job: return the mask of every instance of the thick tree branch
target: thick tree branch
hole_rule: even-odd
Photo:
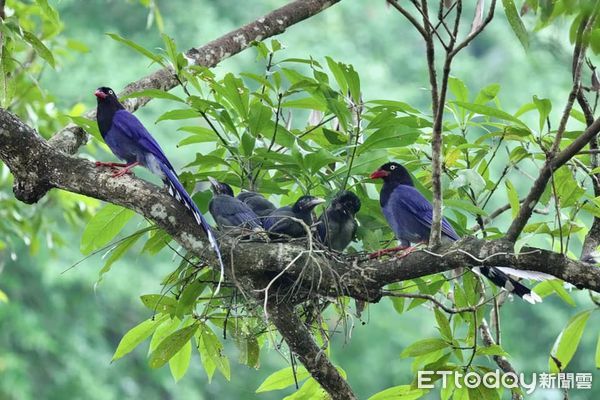
[[[364,260],[354,257],[339,260],[321,251],[309,251],[301,244],[281,243],[238,242],[225,237],[220,240],[226,264],[234,266],[236,276],[272,276],[286,268],[285,279],[303,279],[307,292],[323,295],[348,295],[360,300],[378,301],[382,295],[381,288],[390,283],[424,276],[466,266],[499,265],[548,273],[581,288],[585,288],[600,292],[600,268],[548,250],[524,247],[519,255],[514,255],[511,242],[490,241],[468,238],[436,249],[437,254],[429,251],[416,251],[401,259]],[[184,247],[208,262],[215,261],[201,230],[183,207],[165,191],[148,182],[129,176],[113,179],[110,172],[96,168],[92,162],[62,153],[51,146],[33,130],[8,111],[0,108],[0,157],[10,169],[15,178],[14,192],[17,198],[28,203],[37,202],[51,187],[85,195],[127,207],[139,213],[167,232]],[[600,119],[591,125],[600,131]]]
[[[255,41],[261,41],[284,32],[289,27],[311,17],[339,2],[341,0],[296,0],[259,18],[248,24],[202,46],[188,50],[186,56],[190,62],[196,65],[208,67],[213,67],[223,60],[239,53],[249,47]],[[127,85],[119,95],[122,96],[147,89],[158,89],[168,91],[176,87],[179,83],[172,70],[164,68]],[[86,132],[81,128],[73,124],[69,124],[50,139],[50,144],[68,154],[75,154],[78,148],[86,143],[88,138]],[[125,107],[132,113],[149,102],[150,98],[141,97],[128,99],[124,103]],[[95,110],[86,113],[85,118],[95,119]]]
[[[315,380],[330,394],[332,399],[337,400],[349,400],[358,399],[347,382],[341,375],[326,355],[324,351],[314,341],[309,331],[297,315],[292,306],[285,301],[278,303],[274,301],[269,303],[269,314],[271,320],[285,340],[292,352],[296,354]]]

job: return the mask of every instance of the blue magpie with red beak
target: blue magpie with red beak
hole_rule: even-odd
[[[400,243],[404,247],[408,247],[411,243],[420,243],[429,241],[433,210],[431,203],[415,188],[411,177],[405,167],[395,162],[390,162],[383,165],[370,175],[370,179],[383,179],[383,185],[380,192],[380,204],[385,217]],[[518,277],[541,280],[550,277],[545,274],[527,271],[521,271],[506,267],[486,267],[482,266],[473,268],[474,272],[479,272],[490,280],[493,284],[517,295],[530,303],[534,304],[543,300],[537,294],[507,274],[508,273]],[[456,241],[461,239],[446,219],[442,217],[441,226],[442,241]]]
[[[216,254],[220,264],[221,272],[220,284],[223,277],[224,267],[218,243],[211,228],[179,180],[173,167],[156,141],[137,118],[124,108],[111,88],[101,87],[94,92],[97,99],[97,120],[99,129],[103,139],[115,156],[126,163],[96,162],[97,166],[119,167],[120,169],[113,173],[114,178],[129,173],[134,166],[142,165],[160,177],[167,186],[169,193],[187,208],[207,235],[209,242]]]

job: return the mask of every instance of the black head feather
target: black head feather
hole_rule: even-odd
[[[315,207],[320,204],[326,201],[324,199],[308,195],[304,195],[299,198],[292,207],[292,211],[299,214],[309,212]]]
[[[388,162],[380,167],[380,168],[371,174],[371,179],[383,179],[385,183],[391,183],[397,185],[405,185],[414,186],[412,179],[408,171],[405,167],[398,163],[394,162]]]
[[[119,110],[124,109],[124,106],[119,101],[114,91],[108,87],[100,87],[94,93],[97,98],[97,119],[100,132],[104,137],[111,127],[114,114]]]

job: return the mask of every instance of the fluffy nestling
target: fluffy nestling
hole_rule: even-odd
[[[306,229],[299,223],[288,217],[290,217],[301,220],[309,227],[312,225],[312,210],[319,204],[326,201],[323,199],[308,195],[300,197],[292,206],[287,206],[276,209],[267,216],[263,223],[264,228],[275,237],[285,236],[295,238],[306,236]]]
[[[352,192],[343,190],[337,194],[326,209],[320,216],[318,220],[317,231],[319,240],[331,249],[342,252],[355,237],[356,232],[358,225],[354,217],[360,209],[361,205],[360,199]]]

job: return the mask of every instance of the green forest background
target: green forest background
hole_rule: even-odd
[[[215,398],[276,399],[291,391],[254,394],[263,379],[289,362],[276,352],[262,352],[260,370],[233,363],[230,383],[217,374],[210,385],[194,352],[190,372],[176,384],[167,368],[149,369],[143,348],[113,364],[109,362],[120,338],[127,330],[152,313],[139,302],[139,295],[160,291],[160,281],[179,261],[168,248],[154,257],[131,252],[97,283],[102,255],[96,255],[69,269],[82,258],[78,243],[84,225],[75,231],[63,221],[60,207],[47,207],[43,211],[56,221],[51,228],[64,240],[52,247],[49,240],[33,246],[29,237],[9,241],[18,245],[0,250],[0,288],[8,295],[9,303],[0,303],[0,399],[211,399]],[[360,74],[365,98],[402,100],[427,111],[430,97],[424,88],[427,81],[423,44],[401,16],[381,1],[344,1],[329,10],[291,28],[277,39],[286,47],[285,56],[322,59],[327,55],[354,66]],[[87,50],[76,56],[66,56],[56,69],[44,69],[40,83],[58,95],[54,101],[62,108],[95,107],[94,88],[105,85],[118,89],[157,68],[104,34],[115,33],[151,48],[163,45],[155,22],[148,28],[148,8],[136,1],[64,0],[54,2],[65,25],[65,35],[84,44]],[[535,95],[551,99],[558,113],[570,88],[570,57],[565,23],[558,23],[532,36],[531,51],[524,53],[501,12],[484,33],[458,58],[453,72],[474,91],[496,81],[502,88],[499,98],[505,110],[514,112],[519,104]],[[433,314],[414,309],[399,319],[387,298],[372,307],[355,323],[350,340],[341,331],[332,347],[334,361],[344,366],[356,394],[363,399],[385,387],[410,383],[410,359],[400,359],[401,350],[408,344],[434,333]],[[554,295],[535,307],[518,300],[503,308],[503,346],[512,356],[513,367],[525,373],[547,371],[549,349],[575,310]],[[286,3],[282,0],[224,1],[171,0],[157,2],[164,21],[164,31],[175,39],[180,49],[201,45]],[[569,369],[573,372],[592,372],[596,381],[592,391],[572,391],[572,400],[600,398],[600,376],[594,368],[592,357],[599,329],[588,327]],[[139,117],[155,135],[179,171],[191,146],[178,150],[168,123],[153,124],[162,111],[158,100],[139,112]],[[219,64],[214,73],[249,71],[262,72],[264,66],[256,61],[256,52],[251,49]],[[561,392],[538,390],[531,399],[561,399]],[[236,348],[230,344],[226,348],[232,359],[236,359]]]

